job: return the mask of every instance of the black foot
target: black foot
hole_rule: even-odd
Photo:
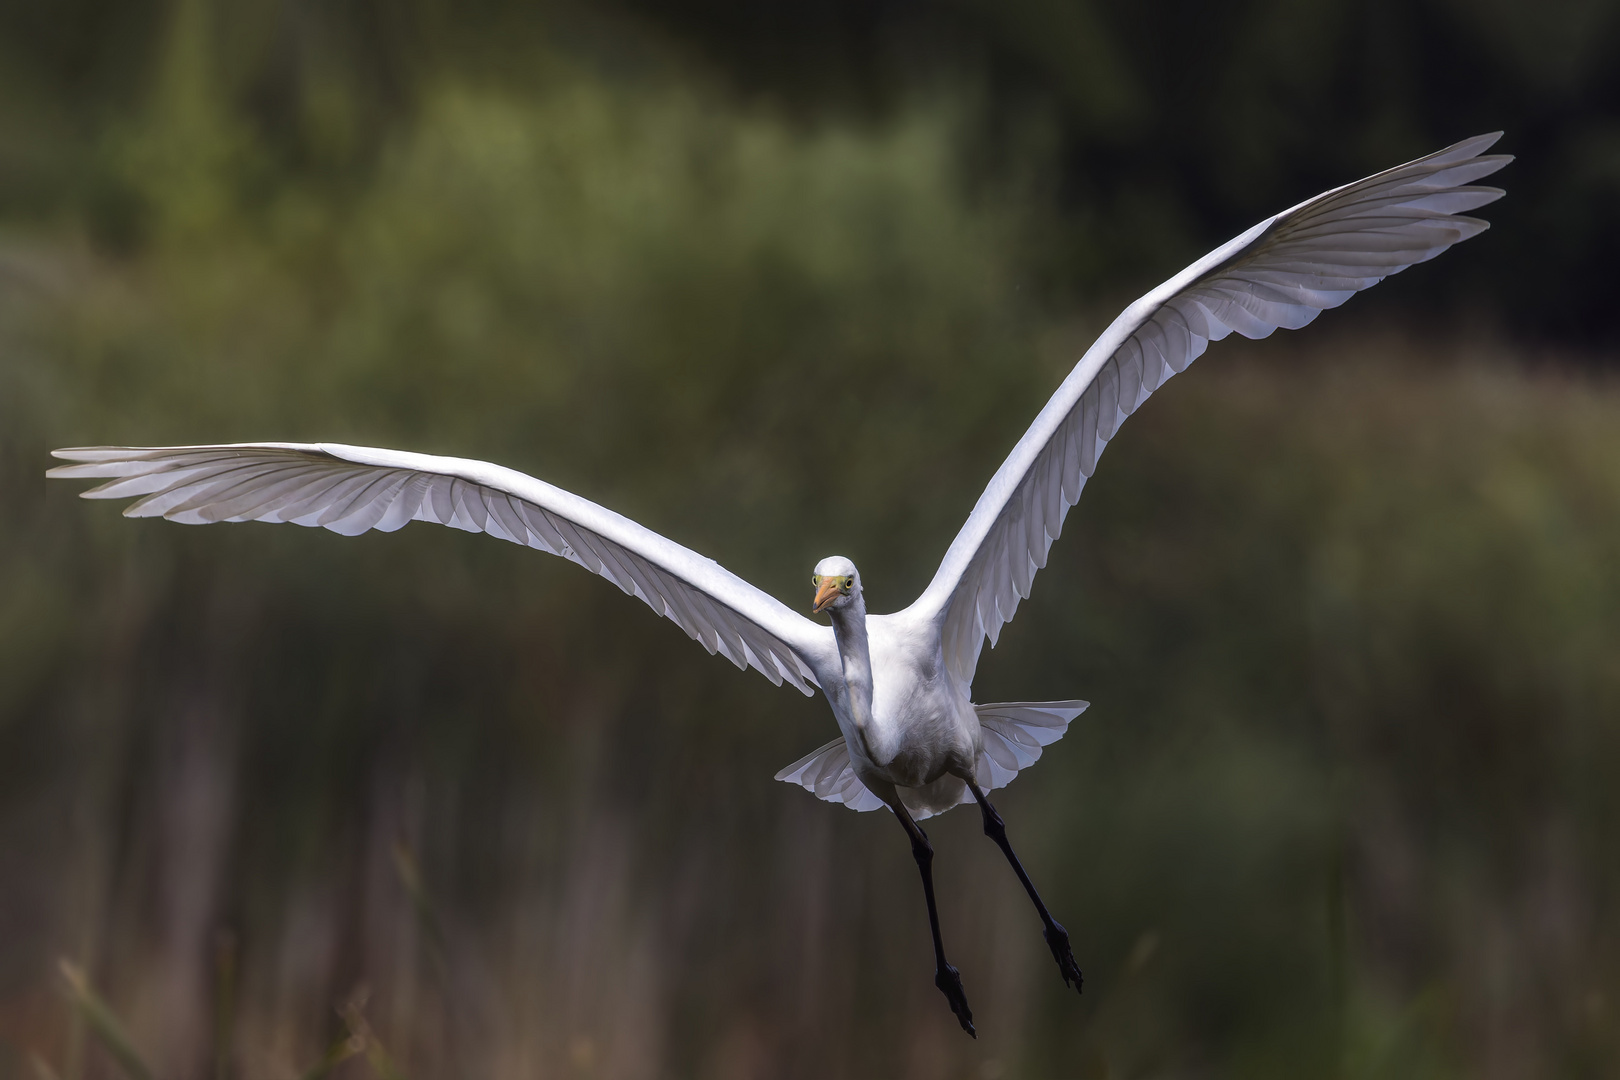
[[[1051,929],[1045,931],[1045,939],[1060,969],[1060,973],[1066,986],[1072,984],[1078,993],[1082,990],[1082,975],[1070,947],[1069,935],[1062,925],[1054,922]]]
[[[948,963],[936,972],[935,985],[946,997],[963,1030],[976,1039],[976,1031],[972,1021],[972,1015],[965,996],[958,969]]]

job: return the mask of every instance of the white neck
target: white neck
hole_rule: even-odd
[[[865,744],[872,716],[873,684],[867,625],[867,614],[863,597],[858,591],[850,604],[828,610],[841,660],[851,719]]]

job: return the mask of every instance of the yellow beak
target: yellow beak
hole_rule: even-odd
[[[813,613],[819,613],[840,594],[839,579],[834,575],[827,575],[822,578],[816,592],[813,609]]]

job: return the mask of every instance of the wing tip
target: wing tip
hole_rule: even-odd
[[[106,455],[141,451],[153,448],[99,445],[57,448],[50,451],[51,456],[59,459],[75,461],[99,460]]]
[[[1428,160],[1443,159],[1454,156],[1455,161],[1478,157],[1497,143],[1505,135],[1505,130],[1497,130],[1464,138],[1426,156]]]
[[[71,464],[53,466],[44,474],[49,478],[70,478],[100,475],[96,473],[80,471],[98,466],[123,464],[132,460],[132,454],[138,452],[139,448],[97,446],[93,447],[74,447],[53,449],[49,452],[51,457]]]

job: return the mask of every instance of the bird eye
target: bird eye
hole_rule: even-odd
[[[847,576],[842,579],[842,587],[846,590],[852,588],[854,577]]]
[[[821,575],[813,575],[811,579],[812,586],[819,588],[821,581]]]

